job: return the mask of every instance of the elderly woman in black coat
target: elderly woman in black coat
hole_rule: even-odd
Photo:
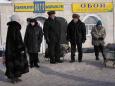
[[[27,51],[29,55],[30,66],[31,68],[35,67],[39,68],[38,62],[39,62],[38,56],[38,52],[40,52],[40,48],[42,40],[43,35],[42,28],[40,27],[35,19],[31,19],[29,25],[28,23],[27,27],[24,40],[27,50]]]
[[[18,78],[21,77],[22,74],[29,72],[27,59],[25,54],[24,53],[25,50],[24,43],[23,43],[20,31],[21,30],[21,26],[18,21],[19,21],[19,17],[15,15],[14,14],[11,18],[11,21],[7,23],[8,27],[6,42],[5,58],[6,71],[5,75],[6,73],[6,76],[12,81],[10,82],[14,83],[22,80],[20,79]]]

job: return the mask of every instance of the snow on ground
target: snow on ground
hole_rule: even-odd
[[[85,53],[83,58],[83,62],[82,63],[78,63],[77,60],[77,52],[76,54],[76,62],[74,63],[69,63],[70,59],[70,54],[66,54],[64,58],[64,63],[56,64],[49,64],[48,60],[42,57],[44,56],[41,55],[39,56],[40,60],[40,67],[39,69],[35,68],[30,69],[30,72],[22,76],[21,78],[23,81],[14,85],[15,86],[115,86],[115,68],[112,68],[112,67],[111,63],[107,64],[110,66],[106,68],[105,69],[101,55],[100,56],[101,60],[99,61],[95,61],[94,53]],[[6,68],[2,65],[0,65],[0,86],[13,86],[13,84],[9,83],[9,82],[4,75],[5,69]]]

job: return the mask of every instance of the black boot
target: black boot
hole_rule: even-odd
[[[106,61],[106,57],[105,53],[102,53],[104,61]]]
[[[78,62],[82,62],[82,57],[79,57],[78,60]]]
[[[79,52],[78,57],[78,62],[82,62],[82,54],[83,53]]]
[[[58,60],[57,63],[63,63],[63,61],[62,60]]]
[[[55,59],[54,58],[50,58],[50,63],[52,64],[56,64]]]
[[[80,60],[79,58],[78,62],[82,62],[81,58]]]
[[[60,63],[64,62],[63,61],[59,59],[61,58],[59,58],[55,60],[55,62]]]
[[[9,79],[12,84],[15,84],[16,83],[15,78],[10,78],[12,79]]]
[[[30,63],[30,68],[33,68],[34,66],[34,64],[32,60]]]
[[[17,77],[18,78],[15,78],[16,83],[17,82],[21,82],[22,80]]]
[[[34,66],[35,65],[30,65],[30,68],[33,68]]]
[[[75,58],[74,60],[71,60],[70,63],[71,63],[75,62]]]
[[[106,58],[104,56],[104,61],[106,61]]]
[[[71,59],[70,63],[76,62],[75,61],[75,55],[71,55]]]
[[[96,57],[96,60],[99,60],[99,57]]]
[[[36,63],[35,62],[34,67],[35,67],[39,68],[40,66]]]

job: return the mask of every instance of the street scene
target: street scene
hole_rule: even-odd
[[[58,86],[115,86],[115,0],[0,0],[0,86]]]

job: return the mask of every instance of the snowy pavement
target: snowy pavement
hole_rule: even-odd
[[[78,63],[77,60],[77,53],[76,56],[76,62],[74,63],[69,63],[70,59],[70,54],[65,55],[64,60],[65,60],[64,63],[56,64],[49,64],[48,60],[43,58],[43,56],[39,56],[41,62],[40,63],[40,67],[39,69],[35,68],[30,69],[30,72],[22,76],[21,78],[23,81],[14,85],[8,82],[8,81],[4,75],[5,67],[2,65],[0,65],[0,86],[115,86],[115,68],[112,68],[112,64],[110,63],[108,63],[108,67],[106,68],[104,67],[102,58],[102,56],[100,61],[95,61],[94,53],[85,53],[83,58],[83,62],[82,63]]]

